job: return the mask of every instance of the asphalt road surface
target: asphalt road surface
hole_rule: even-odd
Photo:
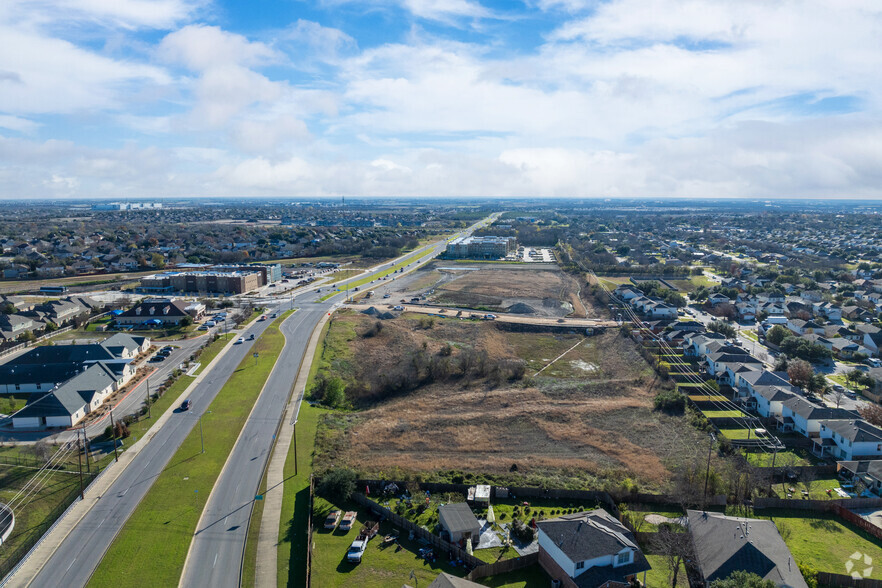
[[[345,291],[323,302],[316,302],[324,293],[310,292],[298,295],[297,304],[300,310],[283,323],[282,329],[287,339],[280,361],[263,394],[259,397],[252,414],[212,494],[185,569],[185,586],[238,586],[250,506],[272,444],[274,432],[308,340],[322,314],[329,311],[345,297]],[[32,581],[31,586],[84,586],[100,562],[112,541],[167,463],[240,362],[250,353],[251,340],[232,348],[190,394],[194,407],[190,412],[175,414],[155,435],[102,497],[65,539]],[[259,336],[272,321],[262,321],[247,329],[243,334]],[[447,243],[443,241],[417,250],[432,250],[432,256],[445,250]],[[290,300],[279,300],[279,311],[290,308]],[[391,266],[387,262],[374,271],[379,272]],[[480,223],[456,236],[468,234]],[[412,263],[405,272],[415,267]]]
[[[206,409],[241,361],[248,356],[253,342],[248,341],[244,344],[234,345],[228,353],[194,389],[190,395],[194,407],[188,412],[177,413],[161,428],[108,490],[67,537],[34,579],[31,585],[37,587],[63,586],[72,587],[85,585],[115,536],[183,441],[198,422],[198,418]],[[245,335],[253,333],[258,337],[272,321],[262,321],[245,331]]]

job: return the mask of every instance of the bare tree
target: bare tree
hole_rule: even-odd
[[[654,552],[662,556],[664,564],[668,571],[668,578],[672,587],[677,586],[679,571],[684,561],[692,558],[692,548],[690,534],[682,530],[675,530],[669,525],[663,525],[652,541],[652,548]]]
[[[814,371],[810,363],[804,360],[799,359],[790,360],[787,370],[788,375],[792,383],[796,386],[805,387],[814,375]]]
[[[840,408],[841,403],[845,396],[845,390],[839,390],[833,389],[829,394],[830,398],[835,402],[836,408]]]
[[[882,406],[874,403],[864,403],[859,410],[861,416],[870,423],[877,426],[882,426]]]

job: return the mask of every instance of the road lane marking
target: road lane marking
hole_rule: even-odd
[[[216,552],[214,559],[214,561],[212,565],[212,568],[214,568],[216,564],[218,556],[218,555]]]

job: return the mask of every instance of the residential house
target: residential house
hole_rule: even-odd
[[[552,580],[567,588],[630,587],[634,580],[651,568],[631,532],[616,519],[601,508],[590,511],[566,515],[538,522],[539,563]]]
[[[713,293],[708,297],[708,301],[711,305],[715,307],[721,304],[726,304],[731,302],[730,298],[720,293]]]
[[[793,431],[810,438],[818,437],[822,422],[838,419],[851,419],[858,418],[859,414],[855,411],[839,408],[832,408],[816,404],[802,397],[797,396],[783,402],[781,413],[777,418],[779,429],[785,431]]]
[[[741,570],[755,574],[782,587],[793,588],[808,588],[796,562],[773,521],[766,520],[732,517],[719,513],[689,510],[687,514],[689,531],[694,551],[696,568],[703,580],[703,587],[716,580],[728,578],[734,571]]]
[[[7,340],[12,340],[17,338],[22,334],[40,329],[44,327],[44,323],[31,317],[18,314],[0,314],[0,338]]]
[[[863,493],[860,489],[864,489],[878,496],[882,496],[882,460],[863,460],[861,461],[837,461],[837,467],[838,473],[840,478],[850,480],[859,495]]]
[[[826,420],[821,422],[819,436],[813,439],[813,452],[820,456],[832,456],[836,459],[846,461],[859,460],[863,458],[882,456],[882,429],[860,419],[850,420]]]
[[[804,335],[810,333],[815,333],[817,332],[823,334],[824,330],[823,326],[813,321],[808,321],[796,318],[790,318],[786,326],[790,330],[799,335]]]

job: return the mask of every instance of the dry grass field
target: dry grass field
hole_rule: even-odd
[[[520,475],[567,472],[564,477],[589,481],[631,478],[646,486],[663,487],[671,476],[671,465],[694,456],[698,434],[681,418],[652,412],[653,374],[630,341],[613,332],[587,338],[580,334],[510,333],[500,330],[495,323],[408,315],[381,322],[382,328],[375,334],[376,318],[350,312],[338,315],[329,331],[324,366],[348,381],[347,393],[357,412],[331,414],[319,432],[318,468],[345,463],[367,473],[462,471],[507,475],[515,464]],[[485,362],[484,376],[475,370],[462,374],[461,361]],[[416,378],[404,386],[398,384],[401,377]],[[521,366],[518,376],[511,366]]]

